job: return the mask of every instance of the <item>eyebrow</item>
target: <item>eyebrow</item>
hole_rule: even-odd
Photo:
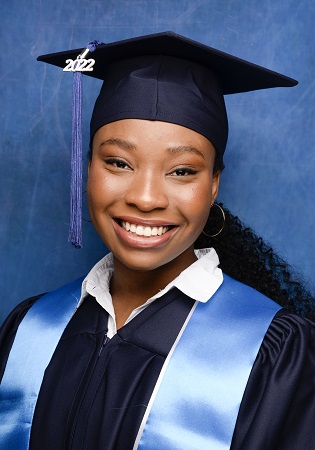
[[[194,153],[200,157],[205,158],[204,154],[199,150],[195,147],[190,145],[178,145],[180,146],[175,146],[169,147],[166,149],[168,153],[173,155],[187,153]],[[136,150],[137,146],[131,142],[123,140],[124,139],[114,138],[110,138],[101,142],[99,149],[103,146],[110,145],[117,146],[123,149],[130,150]]]
[[[205,155],[199,150],[196,147],[188,145],[188,146],[181,145],[179,146],[173,147],[169,147],[167,148],[167,152],[171,154],[190,153],[194,153],[203,158],[204,159],[205,159]]]
[[[135,150],[137,147],[136,145],[131,142],[126,141],[118,138],[110,138],[105,140],[100,143],[99,148],[100,148],[103,146],[110,145],[117,146],[123,149],[131,150]]]

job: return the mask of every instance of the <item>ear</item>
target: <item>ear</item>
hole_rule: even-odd
[[[212,182],[211,202],[213,204],[215,201],[217,197],[219,189],[220,179],[221,172],[219,170],[217,173],[213,175]]]

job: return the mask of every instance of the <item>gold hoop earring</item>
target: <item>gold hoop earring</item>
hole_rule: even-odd
[[[222,219],[223,221],[222,225],[220,229],[217,233],[211,234],[209,234],[203,230],[202,233],[208,237],[212,238],[218,236],[222,231],[224,227],[225,223],[225,218],[226,220],[225,214],[223,208],[217,203],[215,203],[211,205],[211,209],[214,206],[218,207],[222,215]]]

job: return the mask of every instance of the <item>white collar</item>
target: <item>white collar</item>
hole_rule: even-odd
[[[149,299],[142,305],[134,310],[129,317],[126,322],[127,323],[146,307],[156,299],[160,297],[174,287],[178,288],[182,292],[193,299],[202,302],[208,301],[219,287],[223,280],[222,270],[218,268],[219,260],[216,251],[212,248],[195,250],[198,260],[189,266],[164,288]],[[110,285],[110,280],[114,270],[113,253],[109,253],[95,265],[84,280],[82,286],[82,293],[78,307],[88,294],[92,295],[96,300],[109,314],[109,337],[116,333],[116,329],[115,314],[109,289]]]

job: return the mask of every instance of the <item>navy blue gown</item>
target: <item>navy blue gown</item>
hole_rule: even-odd
[[[175,288],[150,305],[130,322],[121,328],[112,339],[106,339],[108,314],[92,297],[88,297],[70,321],[64,332],[45,374],[35,411],[31,434],[30,450],[131,450],[144,413],[164,361],[194,302]],[[310,450],[315,448],[315,325],[311,322],[281,310],[271,323],[255,361],[242,401],[233,436],[231,450]],[[3,325],[0,334],[0,377],[2,377],[8,354],[18,325],[28,309],[39,297],[33,297],[18,305]]]

